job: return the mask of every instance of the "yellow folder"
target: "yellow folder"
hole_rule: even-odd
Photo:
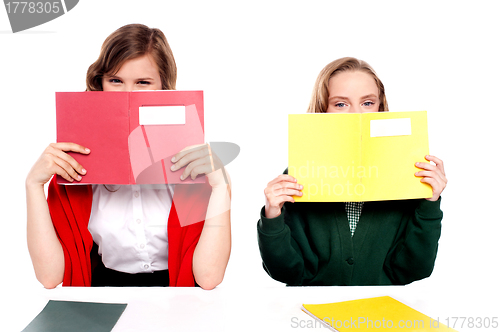
[[[427,316],[416,310],[388,296],[379,297],[326,304],[304,304],[301,309],[325,326],[335,331],[355,331],[359,332],[370,331],[393,330],[400,331],[436,332],[443,331],[450,332],[457,331],[448,327],[444,324]]]
[[[289,157],[288,174],[296,178],[304,187],[302,196],[293,196],[296,202],[334,202],[390,200],[432,197],[432,186],[419,182],[421,178],[414,175],[420,169],[415,166],[415,162],[426,162],[425,157],[428,153],[427,114],[424,110],[416,112],[384,112],[353,114],[297,114],[289,115]]]

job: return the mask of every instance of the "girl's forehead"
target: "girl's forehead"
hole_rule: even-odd
[[[147,55],[143,55],[143,56],[125,61],[118,70],[116,74],[117,76],[126,75],[130,75],[134,76],[138,75],[147,74],[151,75],[154,74],[158,74],[158,69],[156,64],[151,57]]]
[[[334,74],[329,80],[328,84],[328,88],[330,95],[335,94],[345,95],[347,97],[350,95],[363,95],[374,94],[378,96],[378,88],[374,78],[369,74],[365,72],[361,71],[344,71]]]

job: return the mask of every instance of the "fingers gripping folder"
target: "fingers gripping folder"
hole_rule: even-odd
[[[78,184],[146,184],[177,183],[205,183],[205,177],[198,177],[194,180],[188,179],[181,181],[182,169],[175,172],[170,171],[172,157],[187,146],[204,143],[204,115],[202,91],[168,91],[105,92],[100,91],[82,92],[56,92],[57,126],[57,141],[77,143],[92,150],[90,154],[68,153],[88,171]],[[58,184],[69,184],[64,178],[59,177]]]

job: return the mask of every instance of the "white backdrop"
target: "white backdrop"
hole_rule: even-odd
[[[498,300],[493,306],[483,304],[499,291],[499,218],[496,211],[499,196],[498,153],[500,52],[498,45],[500,26],[496,12],[496,1],[476,1],[473,6],[460,1],[422,1],[409,3],[401,1],[177,1],[84,0],[64,16],[28,31],[12,34],[5,10],[0,10],[0,97],[3,128],[0,132],[2,154],[0,168],[4,183],[0,203],[3,228],[1,245],[2,261],[1,286],[6,287],[42,288],[35,277],[26,246],[25,176],[47,144],[55,140],[55,91],[84,91],[86,69],[96,59],[104,38],[120,26],[131,23],[141,23],[161,29],[167,36],[178,66],[178,90],[201,89],[205,91],[206,141],[232,141],[241,147],[240,156],[227,167],[233,180],[232,232],[233,240],[232,253],[224,282],[218,287],[261,287],[282,285],[269,277],[262,268],[256,237],[256,223],[264,201],[263,190],[268,182],[283,171],[287,164],[287,114],[305,112],[316,76],[327,63],[340,57],[352,56],[365,60],[375,68],[385,85],[391,111],[428,110],[430,152],[444,160],[449,183],[443,195],[443,227],[438,256],[432,277],[409,286],[435,290],[464,302],[464,315],[499,316]]]

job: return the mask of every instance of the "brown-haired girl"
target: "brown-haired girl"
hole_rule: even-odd
[[[258,236],[259,246],[265,269],[272,278],[290,285],[375,285],[406,284],[429,276],[433,270],[441,228],[442,212],[440,208],[440,196],[447,182],[442,161],[434,156],[425,156],[426,160],[434,163],[415,163],[422,171],[416,172],[415,176],[422,177],[421,182],[429,184],[433,190],[433,197],[426,199],[391,201],[333,203],[294,203],[293,196],[301,196],[303,187],[294,177],[287,175],[287,171],[269,182],[264,191],[266,200],[258,224]],[[327,65],[320,73],[315,84],[308,113],[356,113],[389,111],[384,86],[373,69],[366,62],[353,58],[341,58]]]
[[[222,165],[207,145],[187,148],[174,155],[172,170],[183,171],[181,179],[205,174],[208,180],[206,185],[138,185],[122,186],[90,185],[68,186],[57,185],[53,175],[57,174],[71,182],[79,182],[85,175],[87,170],[66,152],[89,154],[89,149],[75,143],[51,143],[31,169],[26,180],[27,204],[27,230],[28,246],[37,278],[47,288],[53,288],[62,282],[66,286],[199,286],[205,289],[212,289],[222,281],[229,257],[231,244],[230,223],[230,180]],[[140,24],[132,24],[119,28],[104,41],[98,60],[87,69],[87,91],[121,91],[175,89],[177,73],[173,55],[163,32]],[[187,225],[179,221],[181,215],[188,215],[193,220]],[[46,200],[43,186],[52,178]]]

